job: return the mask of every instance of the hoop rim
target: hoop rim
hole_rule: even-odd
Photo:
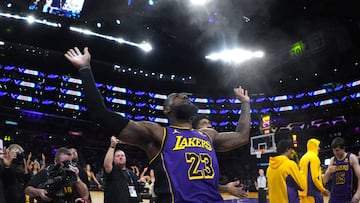
[[[263,149],[255,149],[255,154],[260,153],[260,154],[264,154],[265,150]]]

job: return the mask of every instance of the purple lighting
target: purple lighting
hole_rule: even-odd
[[[264,97],[260,98],[258,98],[257,97],[256,102],[262,102],[266,100],[266,98]]]
[[[224,127],[222,126],[226,126],[231,122],[227,121],[224,121],[226,122],[221,122],[220,121],[219,126]]]
[[[52,104],[55,102],[51,100],[45,100],[41,102],[43,103],[41,104],[47,105]]]
[[[55,74],[54,74],[50,74],[46,77],[52,79],[57,78],[60,76]]]
[[[310,127],[314,127],[312,126],[319,127],[325,125],[327,126],[330,125],[330,122],[323,119],[319,119],[311,121],[311,123]]]
[[[227,100],[225,99],[218,99],[217,98],[216,103],[223,103]],[[232,103],[231,100],[230,103]]]
[[[137,115],[139,116],[135,116],[134,119],[135,120],[143,120],[147,117],[142,115],[141,116]]]
[[[344,116],[339,116],[335,117],[332,121],[333,126],[334,125],[339,124],[346,124],[347,122]]]
[[[4,96],[8,94],[7,92],[0,92],[0,96]]]
[[[301,109],[305,109],[310,107],[312,105],[309,103],[305,104],[304,103],[301,107]]]
[[[0,82],[8,82],[12,79],[8,78],[2,77],[4,78],[0,78]]]
[[[141,96],[146,94],[146,92],[142,91],[136,91],[135,94],[137,96]]]
[[[220,110],[219,114],[225,114],[229,113],[229,110]]]
[[[305,96],[305,93],[301,93],[299,94],[298,94],[294,97],[297,98],[301,98]]]
[[[56,87],[50,86],[46,86],[44,89],[44,90],[49,91],[53,91],[57,88]]]
[[[3,69],[8,70],[14,70],[15,68],[15,66],[5,66],[5,68]]]

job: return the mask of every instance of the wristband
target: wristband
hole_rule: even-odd
[[[130,120],[121,116],[114,112],[107,110],[102,97],[98,90],[92,73],[90,68],[83,68],[79,70],[80,76],[81,81],[82,79],[85,96],[85,99],[90,117],[91,118],[103,125],[104,128],[110,130],[113,135],[119,135],[122,130],[126,127]]]

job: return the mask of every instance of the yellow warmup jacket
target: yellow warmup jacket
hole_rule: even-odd
[[[326,188],[323,186],[321,169],[320,160],[318,156],[318,153],[320,141],[316,139],[310,139],[307,143],[307,151],[301,158],[299,164],[300,169],[304,174],[306,178],[306,186],[303,191],[302,191],[298,194],[302,197],[309,196],[314,196],[321,195],[322,192],[326,191]]]
[[[282,155],[270,157],[269,164],[266,175],[268,180],[268,184],[269,196],[270,203],[298,203],[299,201],[298,190],[302,190],[305,186],[305,181],[304,177],[301,173],[296,163],[288,158],[289,157]]]

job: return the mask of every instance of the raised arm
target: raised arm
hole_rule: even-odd
[[[32,152],[29,152],[26,163],[26,165],[29,171],[30,170],[31,172],[32,168],[32,161],[31,163]]]
[[[42,163],[40,169],[41,170],[45,168],[46,166],[46,158],[44,153],[42,153],[41,157],[42,155]]]
[[[148,181],[148,180],[145,176],[146,171],[147,173],[148,167],[145,167],[141,173],[139,177],[141,179],[146,181],[147,183]]]
[[[112,134],[118,135],[117,137],[121,140],[133,145],[135,145],[145,150],[150,158],[156,154],[161,144],[163,133],[163,128],[157,124],[143,121],[137,122],[127,119],[114,112],[108,110],[105,105],[102,97],[97,89],[90,65],[91,56],[87,47],[84,49],[83,54],[76,46],[74,49],[70,49],[65,53],[65,57],[79,70],[81,80],[82,80],[87,106],[90,116],[96,121],[103,125],[106,129],[110,130]]]
[[[223,132],[217,134],[219,135],[214,136],[214,144],[216,151],[228,151],[245,145],[249,142],[250,128],[251,117],[250,112],[250,99],[248,95],[248,91],[242,88],[243,87],[237,87],[239,88],[234,88],[234,92],[237,98],[240,100],[241,104],[241,114],[238,121],[238,125],[235,130],[234,132]]]
[[[132,171],[136,176],[140,177],[140,173],[138,168],[136,165],[131,167],[133,171]]]
[[[110,145],[104,159],[104,163],[103,164],[105,172],[109,174],[112,171],[113,167],[113,161],[116,145],[121,141],[114,136],[112,136],[110,140]]]
[[[334,164],[334,158],[333,156],[330,160],[330,163],[327,168],[324,174],[323,179],[323,184],[326,185],[329,181],[331,176],[335,171],[336,173],[336,166]]]

